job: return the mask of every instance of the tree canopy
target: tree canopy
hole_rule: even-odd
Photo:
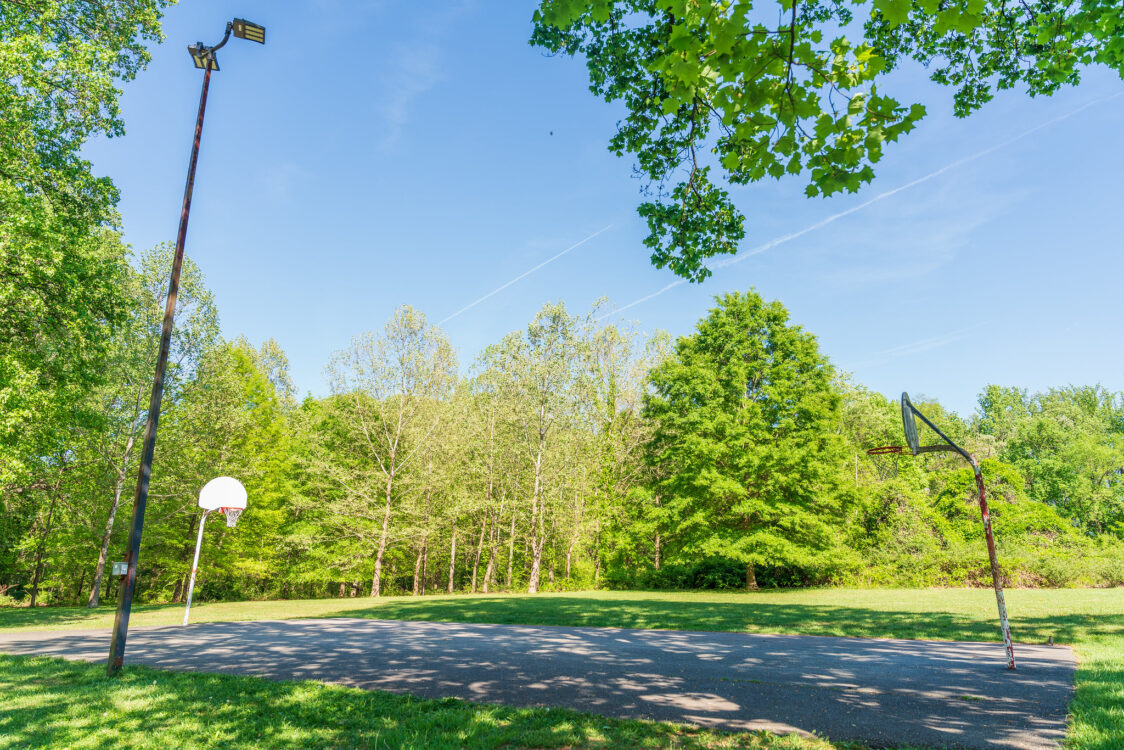
[[[651,459],[665,476],[657,487],[672,520],[668,537],[677,541],[682,553],[733,558],[746,564],[747,586],[756,587],[754,565],[816,568],[818,556],[837,551],[835,532],[846,496],[839,483],[844,447],[838,436],[840,399],[833,387],[833,372],[811,335],[787,322],[787,313],[778,302],[767,303],[754,293],[724,295],[695,333],[676,342],[675,354],[649,375],[654,393],[646,400],[645,414],[655,422]]]
[[[796,174],[808,179],[807,196],[854,192],[872,180],[885,147],[913,129],[926,110],[881,86],[886,75],[910,59],[928,68],[934,81],[953,87],[954,112],[965,117],[991,99],[996,91],[1022,85],[1032,97],[1078,83],[1082,68],[1097,63],[1124,74],[1124,7],[1106,0],[1007,2],[1003,0],[876,0],[871,4],[830,0],[779,0],[778,4],[736,0],[543,0],[535,14],[531,42],[554,53],[585,56],[593,94],[624,105],[625,113],[608,145],[613,154],[631,156],[646,188],[638,212],[647,221],[652,262],[694,282],[708,277],[707,259],[736,252],[746,229],[726,187]]]

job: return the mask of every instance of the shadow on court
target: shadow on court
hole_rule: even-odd
[[[255,675],[272,679],[316,679],[364,688],[520,706],[559,706],[620,717],[678,721],[726,729],[817,733],[835,740],[854,740],[878,746],[942,746],[988,748],[1055,748],[1064,736],[1067,705],[1072,695],[1074,657],[1068,647],[1018,646],[1019,670],[1006,671],[1002,644],[665,631],[349,619],[331,619],[218,623],[133,630],[128,641],[127,662],[167,668]],[[108,647],[107,631],[2,633],[0,651],[103,661]]]

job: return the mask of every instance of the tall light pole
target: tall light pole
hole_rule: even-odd
[[[199,42],[187,47],[196,67],[205,70],[187,176],[163,322],[161,340],[145,430],[126,556],[127,573],[121,586],[107,665],[107,674],[114,677],[122,668],[133,595],[136,582],[136,573],[156,440],[158,422],[183,255],[203,122],[211,72],[218,69],[215,52],[226,44],[232,33],[237,37],[265,44],[265,28],[239,18],[227,23],[224,36],[218,44],[208,47]]]

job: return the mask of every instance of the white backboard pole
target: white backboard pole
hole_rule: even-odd
[[[200,523],[199,529],[190,576],[186,607],[182,625],[187,625],[188,621],[199,558],[200,550],[205,522],[211,510],[205,510]]]
[[[247,506],[247,494],[243,485],[236,479],[224,476],[213,479],[202,488],[199,495],[198,504],[204,511],[200,524],[190,576],[186,607],[183,622],[186,627],[188,622],[205,523],[207,516],[215,510],[241,510]],[[237,520],[237,514],[232,517],[228,515],[228,526],[233,526]]]

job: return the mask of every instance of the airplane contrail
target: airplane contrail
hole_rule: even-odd
[[[458,316],[538,270],[555,261],[611,228],[612,223],[588,236],[512,279],[439,321],[438,325],[442,325],[448,321]]]
[[[887,198],[935,178],[953,169],[983,157],[1008,146],[1042,129],[1074,116],[1088,108],[1124,95],[1122,92],[1089,102],[1067,113],[1051,119],[988,148],[957,160],[935,171],[880,194],[862,203],[837,213],[795,232],[778,237],[732,258],[726,259],[714,264],[714,269],[724,268],[735,264],[811,232]],[[600,320],[617,314],[660,295],[686,282],[686,279],[679,279],[662,288],[598,318]]]

